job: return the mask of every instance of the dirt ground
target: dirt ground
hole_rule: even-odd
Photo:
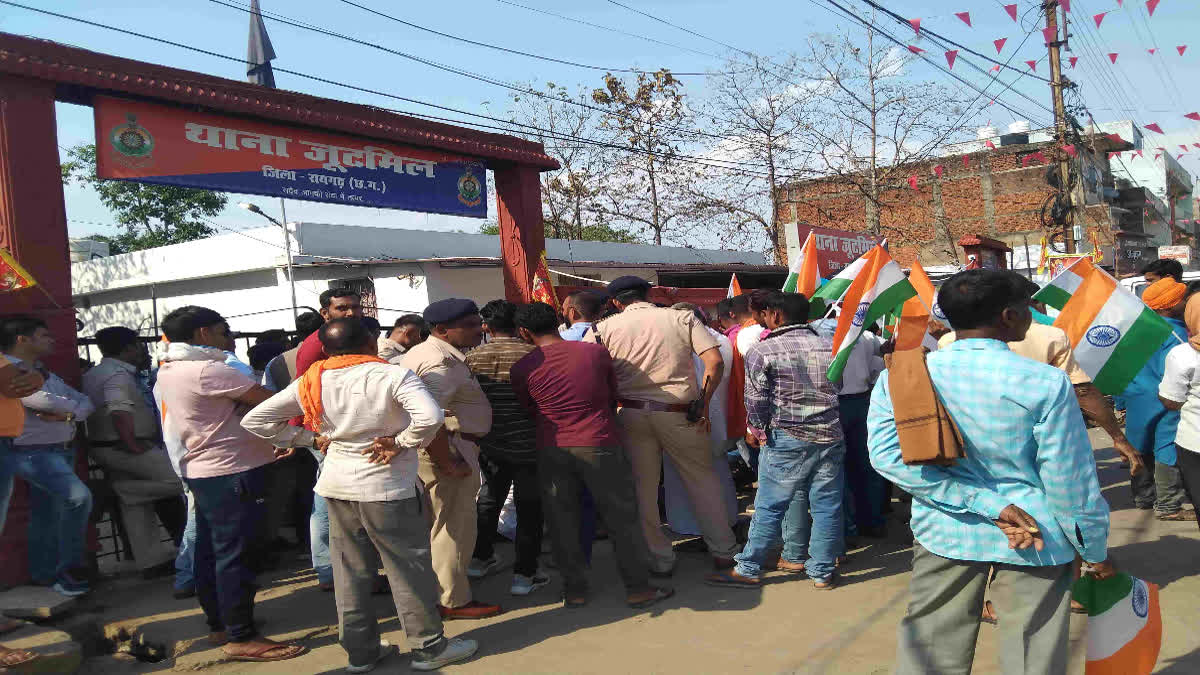
[[[457,673],[715,673],[748,672],[868,674],[892,671],[896,627],[905,609],[911,554],[904,525],[893,514],[888,541],[864,540],[843,572],[845,585],[832,592],[816,592],[807,579],[771,574],[761,590],[715,589],[701,583],[709,567],[706,555],[682,554],[674,582],[677,596],[645,612],[626,609],[608,542],[598,542],[593,569],[594,600],[585,610],[565,610],[558,600],[559,580],[552,572],[552,584],[522,599],[508,595],[509,573],[496,574],[477,585],[477,598],[503,603],[507,613],[488,621],[447,623],[447,634],[479,640],[481,648],[474,660],[445,669]],[[300,569],[267,580],[258,596],[257,615],[267,636],[298,641],[311,649],[305,656],[285,663],[249,664],[230,662],[203,641],[206,629],[195,600],[172,600],[169,582],[115,582],[95,592],[83,614],[97,616],[110,638],[122,631],[164,649],[167,659],[147,664],[125,654],[89,658],[79,672],[114,674],[199,670],[215,673],[335,673],[347,664],[338,642],[333,595],[316,591],[312,570]],[[1110,551],[1122,569],[1160,585],[1164,635],[1157,673],[1200,673],[1200,655],[1195,630],[1196,607],[1200,602],[1200,532],[1194,523],[1165,523],[1131,506],[1126,475],[1108,450],[1099,453],[1102,483],[1113,510]],[[995,627],[983,625],[979,634],[976,673],[998,673]],[[383,635],[404,652],[404,636],[387,596],[377,600]],[[1072,673],[1082,673],[1086,619],[1072,617]],[[382,663],[378,672],[408,671],[409,656],[403,653]],[[1095,431],[1096,447],[1107,447],[1107,438]],[[511,560],[511,545],[499,549]]]

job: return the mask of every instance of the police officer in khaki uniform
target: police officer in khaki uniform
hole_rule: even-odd
[[[721,497],[722,489],[712,465],[708,434],[709,402],[723,375],[724,365],[717,342],[693,313],[657,307],[647,301],[651,284],[640,277],[626,276],[612,281],[607,288],[620,312],[596,324],[585,340],[601,343],[610,351],[616,375],[619,404],[618,418],[632,463],[642,527],[651,556],[650,565],[655,577],[672,574],[676,558],[670,541],[664,534],[659,516],[658,489],[662,468],[662,453],[667,452],[675,463],[698,518],[705,541],[718,569],[732,567],[736,544]],[[704,365],[703,392],[697,387],[692,354],[698,355]],[[687,408],[697,399],[702,399],[699,420],[688,422]]]
[[[485,618],[499,614],[501,607],[474,601],[467,570],[477,537],[476,497],[481,484],[478,441],[491,429],[492,411],[486,396],[466,363],[462,350],[478,346],[482,339],[482,321],[475,303],[469,300],[452,298],[435,302],[426,308],[422,316],[431,327],[430,337],[404,354],[399,363],[417,374],[445,411],[445,427],[429,448],[420,451],[418,474],[424,485],[432,505],[431,552],[439,587],[439,609],[444,620]],[[438,446],[447,442],[450,452],[442,453]]]

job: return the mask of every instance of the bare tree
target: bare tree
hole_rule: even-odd
[[[685,105],[682,83],[664,69],[653,73],[638,73],[632,89],[621,79],[609,73],[604,76],[604,87],[593,90],[592,100],[607,110],[600,124],[611,144],[628,147],[613,156],[612,171],[606,188],[597,201],[597,213],[613,222],[648,231],[654,244],[661,245],[665,237],[679,243],[686,243],[685,229],[692,215],[681,185],[696,172],[680,155],[681,149],[695,135],[686,129],[692,115]]]
[[[804,145],[805,131],[811,123],[815,89],[803,79],[798,59],[794,54],[774,61],[751,53],[731,60],[722,71],[709,76],[709,93],[701,114],[711,132],[724,137],[708,155],[716,160],[731,162],[728,169],[712,172],[710,180],[687,183],[684,187],[693,201],[696,215],[711,225],[710,230],[720,233],[724,244],[770,251],[777,263],[785,260],[786,246],[781,240],[778,191],[785,180],[799,178],[810,172],[801,170],[813,149]]]
[[[905,50],[881,42],[873,29],[867,28],[864,43],[847,33],[831,37],[813,36],[809,40],[811,78],[820,82],[822,124],[808,128],[821,172],[834,177],[863,196],[869,232],[881,237],[880,212],[886,206],[880,197],[903,186],[912,172],[911,166],[932,157],[935,150],[963,131],[964,110],[969,104],[938,83],[915,81],[907,76],[907,66],[914,57]]]

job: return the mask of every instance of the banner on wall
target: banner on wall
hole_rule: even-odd
[[[100,96],[94,102],[98,177],[340,204],[389,208],[481,218],[487,217],[486,173],[483,163],[469,157],[416,147],[372,141],[291,126],[189,110],[184,108]]]

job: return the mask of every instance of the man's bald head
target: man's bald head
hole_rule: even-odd
[[[368,354],[375,355],[377,351],[376,336],[359,317],[347,317],[330,320],[321,327],[318,337],[327,355],[334,356],[349,354]]]

